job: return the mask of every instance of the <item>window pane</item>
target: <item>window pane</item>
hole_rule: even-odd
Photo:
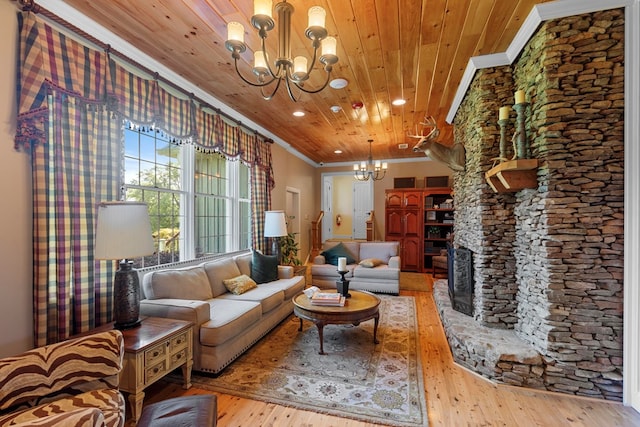
[[[195,232],[197,241],[196,248],[196,257],[201,257],[206,255],[223,253],[227,252],[230,236],[229,228],[230,219],[227,215],[227,201],[226,199],[209,196],[197,196],[195,206],[196,215],[195,228]]]
[[[148,206],[155,246],[155,254],[142,259],[134,260],[136,267],[168,263],[180,260],[180,248],[183,244],[180,231],[184,221],[180,204],[182,195],[180,191],[180,177],[182,170],[180,163],[180,147],[168,144],[163,132],[145,127],[125,126],[125,170],[126,200],[146,202]],[[139,149],[135,149],[134,141],[139,141]]]
[[[239,250],[243,250],[251,248],[251,206],[249,202],[240,201],[239,206],[240,217],[239,219],[240,223],[239,225],[240,229],[239,236]]]

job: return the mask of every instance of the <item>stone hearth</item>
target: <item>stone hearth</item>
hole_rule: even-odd
[[[472,250],[474,287],[473,317],[452,311],[445,282],[438,282],[434,293],[455,361],[489,378],[511,384],[618,401],[622,399],[624,220],[624,10],[614,9],[544,22],[512,65],[478,70],[454,118],[454,139],[466,146],[465,172],[454,172],[455,210],[454,247]],[[525,90],[527,103],[525,127],[532,158],[538,160],[537,187],[512,193],[495,193],[485,180],[485,173],[492,168],[499,153],[500,130],[497,123],[499,107],[512,104],[515,90]],[[511,115],[508,130],[509,140],[514,131],[515,113]]]

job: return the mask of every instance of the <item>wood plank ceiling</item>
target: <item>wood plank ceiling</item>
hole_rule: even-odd
[[[69,5],[143,51],[232,108],[279,137],[305,156],[318,163],[351,162],[367,159],[369,147],[367,140],[373,139],[373,159],[423,158],[424,154],[410,151],[416,141],[407,136],[426,115],[434,115],[442,130],[439,143],[451,144],[452,130],[444,121],[470,57],[505,51],[534,5],[548,0],[288,0],[296,8],[292,18],[292,55],[311,56],[311,42],[303,35],[307,24],[307,10],[314,5],[322,6],[327,12],[326,25],[329,35],[337,37],[339,62],[334,66],[333,78],[345,78],[349,83],[345,89],[328,88],[316,94],[304,94],[297,103],[290,100],[282,87],[271,101],[262,100],[259,89],[244,84],[236,74],[230,52],[224,48],[228,21],[239,21],[244,25],[247,50],[242,56],[240,67],[245,76],[250,76],[254,50],[259,50],[261,40],[249,22],[253,12],[253,0],[159,0],[141,1],[119,0],[64,0]],[[276,57],[277,25],[266,40],[272,57]],[[317,69],[306,87],[318,87],[324,80],[324,71]],[[392,106],[391,101],[397,98],[407,99],[405,106]],[[296,110],[304,110],[305,116],[299,119],[291,114]],[[351,107],[356,102],[362,102],[363,107],[357,111]],[[408,143],[409,149],[399,149],[398,144]],[[341,111],[332,112],[333,105],[341,106]],[[333,150],[342,150],[342,154],[336,155]]]

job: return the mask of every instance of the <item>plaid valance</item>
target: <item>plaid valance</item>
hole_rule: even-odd
[[[198,149],[205,152],[219,152],[229,158],[239,159],[248,165],[258,167],[266,171],[269,183],[273,186],[270,143],[255,132],[248,132],[241,126],[229,123],[219,114],[189,98],[183,99],[166,90],[157,79],[147,79],[135,74],[114,61],[107,52],[92,49],[58,31],[30,12],[19,12],[18,16],[20,35],[18,74],[18,119],[15,143],[16,148],[28,151],[32,145],[47,144],[49,115],[47,97],[54,92],[74,97],[77,103],[94,104],[107,109],[123,118],[142,125],[153,125],[162,129],[178,142],[195,144]]]

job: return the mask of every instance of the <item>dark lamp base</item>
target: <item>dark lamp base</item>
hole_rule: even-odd
[[[127,260],[120,261],[120,268],[116,271],[114,279],[113,300],[113,319],[115,322],[114,327],[121,330],[133,328],[140,324],[139,316],[140,302],[138,272],[132,268],[132,262]]]
[[[120,330],[124,330],[136,328],[136,327],[140,326],[141,322],[141,320],[139,319],[133,323],[125,324],[114,323],[114,329]]]

